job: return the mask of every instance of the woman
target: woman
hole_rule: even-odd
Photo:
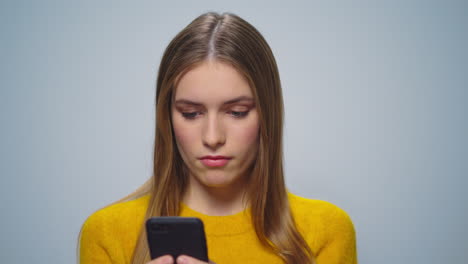
[[[185,216],[198,217],[204,222],[210,259],[219,264],[236,263],[357,263],[356,256],[355,234],[352,222],[343,210],[327,202],[302,198],[287,192],[283,178],[282,147],[283,105],[280,81],[275,59],[267,43],[258,31],[250,24],[233,14],[206,13],[195,19],[173,39],[163,55],[158,74],[156,98],[156,124],[153,177],[136,192],[114,204],[98,211],[89,217],[82,228],[80,243],[81,263],[132,263],[136,264],[189,263],[204,263],[184,255],[176,259],[166,256],[150,261],[145,231],[143,227],[145,219],[156,216]]]

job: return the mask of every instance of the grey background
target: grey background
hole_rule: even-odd
[[[2,1],[0,5],[1,50],[0,136],[0,196],[1,202],[0,255],[2,263],[73,263],[78,231],[86,217],[99,208],[133,191],[150,176],[154,125],[154,102],[156,73],[163,50],[175,34],[194,18],[205,11],[234,12],[249,21],[262,32],[274,51],[281,73],[286,110],[285,143],[285,159],[288,188],[299,195],[333,202],[347,211],[356,225],[359,263],[465,263],[468,258],[468,200],[463,191],[468,186],[467,119],[467,49],[468,6],[466,1],[305,1],[301,2],[245,1]]]

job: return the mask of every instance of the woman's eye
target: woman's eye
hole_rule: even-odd
[[[181,112],[181,115],[186,119],[195,119],[200,115],[203,113],[199,111],[195,111],[193,112]],[[246,116],[250,112],[248,111],[228,111],[227,113],[232,116],[236,118],[242,118]]]
[[[247,115],[249,111],[231,111],[229,112],[233,117],[240,118],[247,116]]]
[[[199,113],[200,112],[182,112],[182,116],[187,119],[192,119],[196,118]]]

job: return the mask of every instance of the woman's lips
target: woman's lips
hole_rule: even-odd
[[[201,158],[200,157],[201,162],[206,166],[211,167],[220,167],[224,166],[229,162],[231,158],[230,157],[220,156],[205,156]]]

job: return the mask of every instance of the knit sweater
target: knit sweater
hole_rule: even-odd
[[[145,213],[149,202],[149,194],[131,201],[115,204],[102,209],[89,216],[82,228],[82,234],[80,242],[80,264],[103,263],[130,263],[137,239],[144,222]],[[338,207],[328,202],[303,198],[289,193],[288,197],[290,205],[297,227],[314,254],[317,264],[357,264],[357,259],[355,232],[353,224],[347,213]],[[182,203],[180,216],[189,217],[198,217],[204,222],[209,258],[217,264],[254,263],[284,263],[280,258],[261,244],[257,237],[250,219],[250,210],[227,216],[209,216],[193,210]]]

